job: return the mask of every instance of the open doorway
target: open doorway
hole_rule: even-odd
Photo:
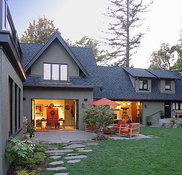
[[[111,106],[111,108],[114,112],[116,116],[115,119],[116,120],[123,120],[127,121],[130,120],[130,121],[136,123],[134,122],[138,122],[141,123],[142,117],[142,103],[138,101],[115,101],[121,105],[119,106]]]
[[[76,108],[77,108],[76,100],[55,99],[54,99],[32,99],[32,123],[36,130],[45,129],[76,129],[76,115],[77,117],[76,110],[77,112]]]

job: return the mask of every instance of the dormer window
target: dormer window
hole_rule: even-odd
[[[171,90],[171,81],[169,80],[165,80],[165,90]]]
[[[67,81],[68,80],[67,65],[65,64],[57,64],[45,63],[44,66],[44,72],[43,70],[44,75],[43,76],[44,80],[55,80],[59,81],[59,80],[63,81]]]
[[[148,90],[148,80],[139,80],[139,90]]]

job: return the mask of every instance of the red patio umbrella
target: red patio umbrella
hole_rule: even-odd
[[[103,99],[100,99],[96,101],[94,101],[88,104],[88,106],[111,106],[109,105],[114,106],[120,106],[120,104],[110,100],[106,98],[101,98]]]

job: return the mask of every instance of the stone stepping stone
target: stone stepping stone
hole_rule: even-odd
[[[81,161],[80,159],[75,159],[77,160],[70,160],[66,162],[68,163],[77,163]]]
[[[74,159],[80,159],[87,158],[87,156],[85,155],[78,155],[76,156],[69,156],[63,158],[65,159],[69,159],[67,160]]]
[[[71,149],[67,149],[63,150],[49,150],[45,152],[47,153],[60,153],[73,152],[73,150]]]
[[[55,150],[59,148],[55,147],[48,147],[47,149],[51,150]]]
[[[51,159],[56,159],[61,158],[61,156],[50,156]]]
[[[74,156],[79,154],[77,153],[69,153],[71,154],[67,154],[67,156]]]
[[[90,150],[82,149],[77,151],[82,152],[92,152],[91,148]]]
[[[58,156],[63,155],[63,153],[59,153],[58,151],[58,153],[56,152],[54,153],[49,153],[49,155],[54,156]]]
[[[46,168],[46,170],[50,171],[54,171],[65,170],[67,168],[65,167],[57,167],[53,168]]]
[[[48,164],[52,165],[56,165],[63,164],[65,163],[62,161],[55,161]]]
[[[71,145],[63,147],[63,148],[67,149],[71,149],[70,148],[72,149],[75,148],[79,148],[84,147],[86,146],[82,144],[71,144]]]
[[[53,174],[56,175],[68,175],[68,173],[55,173],[57,174]]]
[[[87,145],[93,146],[91,145],[96,146],[99,144],[95,142],[88,142],[90,143],[84,143]]]

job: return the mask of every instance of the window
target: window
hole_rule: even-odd
[[[182,102],[178,103],[177,101],[176,103],[172,103],[172,109],[175,110],[182,110]]]
[[[44,66],[44,80],[56,80],[67,81],[68,79],[68,74],[67,76],[68,71],[67,67],[69,67],[65,64],[49,64],[45,63]]]
[[[61,80],[67,81],[67,65],[60,65],[60,70],[61,68],[60,74]]]
[[[18,112],[19,110],[18,117],[18,128],[22,127],[21,126],[21,90],[19,87],[19,91],[17,92],[19,92],[18,97]]]
[[[171,90],[171,81],[170,80],[166,80],[165,83],[165,90]]]
[[[59,64],[52,64],[52,80],[59,80]]]
[[[148,80],[139,80],[139,90],[148,90]]]
[[[13,132],[13,110],[12,112],[13,108],[13,81],[9,76],[9,128],[8,126],[9,133],[10,137],[11,136]]]
[[[15,106],[14,110],[15,108],[15,113],[14,118],[15,116],[14,120],[15,118],[14,122],[15,121],[14,125],[15,127],[15,131],[17,131],[17,121],[18,117],[17,119],[17,113],[18,109],[16,108],[18,108],[17,103],[18,98],[17,97],[17,91],[18,87],[15,83],[15,90],[14,88],[15,92],[14,90],[15,98]]]
[[[51,64],[44,64],[44,80],[51,80]]]

